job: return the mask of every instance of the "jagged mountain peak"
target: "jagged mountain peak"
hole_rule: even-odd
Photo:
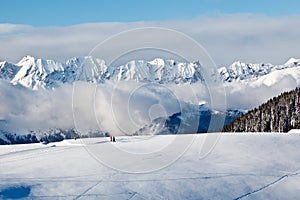
[[[52,72],[56,70],[62,70],[63,66],[62,64],[53,60],[47,60],[39,58],[36,58],[32,56],[28,55],[26,56],[24,56],[16,65],[22,68],[35,68],[39,70],[43,70],[51,73]]]
[[[26,64],[31,64],[35,62],[35,57],[34,57],[30,55],[27,55],[23,57],[16,65],[18,66],[22,66]]]
[[[165,64],[165,60],[161,58],[155,58],[154,60],[147,62],[152,65],[164,66]]]
[[[44,88],[47,86],[47,77],[51,74],[58,72],[63,72],[64,70],[64,66],[60,63],[56,62],[53,60],[44,60],[40,58],[37,59],[31,56],[25,56],[15,65],[20,67],[20,70],[16,73],[14,77],[11,81],[11,83],[16,84],[20,84],[26,87],[32,88],[33,89],[37,89],[41,87]]]

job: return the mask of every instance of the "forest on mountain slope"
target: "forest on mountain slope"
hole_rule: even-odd
[[[258,107],[253,109],[248,112],[227,125],[223,128],[222,132],[287,132],[292,129],[296,129],[300,128],[300,88],[298,87],[292,91],[281,93],[280,95],[269,100]]]

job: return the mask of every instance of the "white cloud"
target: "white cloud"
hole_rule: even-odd
[[[32,27],[28,25],[11,24],[0,24],[0,36],[3,36],[11,34],[18,34],[23,33],[27,31],[32,29]]]
[[[270,98],[288,90],[294,89],[299,83],[299,79],[300,73],[296,73],[296,68],[274,72],[253,82],[232,83],[226,84],[224,88],[217,88],[213,86],[209,88],[201,84],[183,85],[178,85],[174,84],[164,85],[141,83],[130,81],[113,82],[107,81],[103,84],[95,84],[83,82],[77,82],[73,85],[65,84],[53,90],[44,90],[42,89],[35,91],[23,87],[19,85],[13,85],[6,81],[0,79],[0,97],[1,101],[0,110],[0,129],[20,133],[26,133],[30,130],[46,130],[50,128],[60,128],[64,129],[71,128],[75,126],[78,131],[82,133],[99,129],[116,135],[131,134],[148,124],[154,119],[161,117],[166,117],[178,112],[182,112],[190,104],[196,105],[202,102],[207,103],[207,106],[217,109],[251,109],[261,104]],[[271,79],[278,80],[272,83],[267,82]]]
[[[181,111],[182,107],[181,102],[186,96],[177,96],[171,91],[176,91],[176,86],[171,87],[155,84],[149,84],[126,81],[118,84],[107,81],[105,84],[95,84],[83,82],[77,82],[73,85],[65,84],[54,90],[44,90],[42,89],[35,91],[20,86],[15,86],[6,81],[0,80],[0,97],[1,101],[0,112],[0,129],[20,133],[26,133],[31,130],[43,131],[52,128],[59,128],[66,129],[75,127],[79,132],[84,133],[90,131],[94,131],[99,129],[116,135],[131,134],[138,130],[158,117],[166,117]],[[190,98],[188,99],[193,99],[193,94],[185,92]]]
[[[299,57],[300,47],[299,43],[300,27],[296,25],[299,24],[300,16],[278,17],[270,17],[245,14],[236,14],[232,15],[221,15],[217,17],[200,17],[189,20],[184,20],[152,22],[112,23],[101,23],[81,24],[72,26],[60,27],[34,27],[23,25],[1,24],[0,27],[0,60],[8,60],[16,63],[20,58],[27,54],[42,58],[53,59],[64,63],[69,57],[87,55],[93,47],[110,36],[129,29],[147,27],[152,26],[170,28],[184,33],[192,37],[204,47],[212,57],[218,66],[225,64],[229,64],[238,59],[248,62],[269,62],[277,64],[283,63],[290,57]],[[169,44],[171,50],[173,44]],[[183,45],[182,48],[189,48]],[[134,42],[134,37],[131,41]]]
[[[49,91],[45,90],[34,91],[30,89],[27,89],[21,86],[15,86],[6,81],[0,80],[0,91],[1,89],[0,97],[2,106],[0,108],[1,130],[6,130],[21,133],[25,133],[29,130],[43,130],[49,128],[71,128],[73,123],[71,102],[72,98],[72,85],[66,85],[58,89]]]

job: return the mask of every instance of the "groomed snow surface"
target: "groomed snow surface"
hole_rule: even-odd
[[[174,135],[149,137],[145,136],[129,137],[116,137],[117,143],[110,143],[108,138],[102,138],[67,140],[57,143],[16,145],[0,146],[0,198],[51,199],[298,199],[300,192],[300,134],[295,133],[291,134],[231,133],[225,134],[221,133],[216,145],[206,157],[199,159],[199,153],[203,145],[207,140],[207,134],[192,135]],[[172,164],[161,169],[147,173],[127,173],[112,169],[106,165],[101,164],[89,150],[93,149],[108,154],[106,150],[113,146],[124,151],[135,153],[142,152],[143,157],[153,162],[158,162],[157,157],[162,156],[164,152],[161,147],[172,144],[175,137],[181,141],[194,141],[187,151]],[[158,156],[154,157],[146,153],[152,150],[157,147]],[[119,160],[122,167],[122,159],[112,154],[111,159],[115,161]],[[127,163],[127,167],[132,165],[133,169],[142,163]],[[177,154],[174,147],[174,152],[167,152]]]

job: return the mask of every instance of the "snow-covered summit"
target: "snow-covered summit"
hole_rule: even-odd
[[[148,62],[149,64],[159,66],[164,66],[165,64],[164,60],[160,58],[156,58],[153,60]]]

